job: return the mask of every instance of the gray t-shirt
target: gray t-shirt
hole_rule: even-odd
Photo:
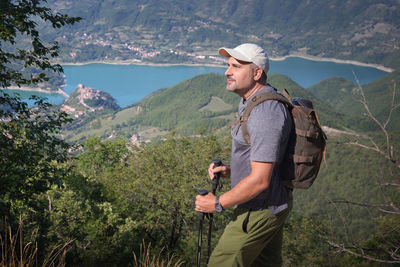
[[[232,188],[241,180],[249,175],[251,171],[250,161],[267,162],[274,162],[278,163],[281,161],[286,149],[292,126],[292,120],[286,105],[272,99],[261,103],[252,110],[248,120],[247,125],[250,136],[250,141],[251,145],[248,145],[243,138],[240,125],[233,125],[231,130],[232,140],[231,178],[231,186]],[[274,215],[288,207],[288,189],[283,185],[282,180],[274,169],[271,179],[269,187],[251,200],[237,206],[241,208],[247,208],[256,210],[268,207]],[[255,93],[254,95],[264,92],[277,91],[268,84],[265,88]],[[246,103],[243,98],[239,104],[239,114],[243,113]]]

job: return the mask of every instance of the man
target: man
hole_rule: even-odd
[[[211,193],[205,196],[197,195],[196,200],[196,211],[207,213],[220,212],[224,209],[235,206],[234,216],[227,226],[210,258],[208,266],[228,267],[235,266],[282,266],[281,252],[284,221],[288,215],[291,208],[290,191],[283,185],[281,177],[279,177],[275,167],[282,160],[288,141],[292,125],[290,114],[286,106],[278,101],[271,100],[263,102],[255,107],[250,114],[247,125],[250,136],[251,146],[247,144],[243,138],[240,125],[234,125],[231,130],[232,140],[232,156],[230,165],[225,165],[214,168],[212,163],[208,169],[211,180],[218,171],[223,177],[231,177],[231,190],[225,193],[218,198]],[[228,68],[225,73],[227,80],[226,89],[237,94],[242,98],[239,104],[239,113],[241,115],[250,98],[262,92],[277,91],[266,83],[269,66],[269,60],[263,49],[257,45],[248,43],[240,45],[233,49],[225,48],[219,48],[219,54],[228,58]]]

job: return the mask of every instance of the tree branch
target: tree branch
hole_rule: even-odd
[[[400,184],[398,183],[394,183],[389,182],[385,183],[379,185],[386,186],[392,186],[399,187],[400,189]]]
[[[400,215],[400,209],[392,203],[388,204],[372,204],[360,203],[344,200],[331,200],[330,203],[350,204],[353,205],[365,207],[376,208],[381,211],[387,213],[396,214]],[[395,211],[389,211],[382,208],[391,208]]]
[[[360,242],[355,242],[343,241],[351,245],[350,247],[345,245],[334,242],[329,237],[325,237],[329,245],[338,249],[338,250],[370,261],[393,264],[400,263],[400,248],[398,244],[398,225],[388,225],[384,232],[378,230],[370,240],[384,246],[373,250],[364,248],[359,247]],[[395,160],[393,146],[388,132],[387,127],[392,118],[393,112],[400,107],[400,103],[396,103],[396,84],[394,84],[391,94],[391,98],[388,116],[383,124],[377,119],[371,111],[368,104],[363,90],[355,73],[353,72],[357,85],[356,89],[359,96],[356,100],[361,103],[365,110],[367,115],[380,129],[386,138],[386,146],[380,146],[374,141],[372,137],[368,137],[370,144],[363,144],[358,141],[352,142],[347,142],[342,144],[357,146],[364,149],[376,152],[384,158],[390,160],[396,168],[400,168],[399,160]],[[373,208],[385,215],[395,215],[387,218],[395,217],[397,223],[400,212],[400,208],[391,199],[384,197],[383,204],[379,204],[360,203],[352,201],[342,200],[329,201],[329,203],[334,204],[336,209],[338,203],[363,207],[367,208],[367,211],[371,212]],[[393,186],[400,189],[400,185],[396,180],[392,180],[380,185]],[[396,175],[392,173],[393,179]],[[341,213],[338,215],[343,219]],[[393,234],[397,235],[389,238]],[[391,221],[387,221],[389,224]]]
[[[377,262],[394,264],[396,263],[400,263],[400,259],[395,255],[398,253],[393,254],[393,252],[392,252],[384,251],[391,256],[395,260],[385,260],[377,258],[370,256],[365,253],[365,249],[357,247],[352,247],[350,248],[346,247],[342,244],[338,244],[333,242],[329,240],[327,240],[328,244],[340,250],[341,251],[346,252],[355,256],[363,258],[372,261]],[[355,249],[360,251],[360,253],[355,252],[351,249]]]
[[[387,120],[384,125],[385,129],[387,125],[390,122],[391,116],[394,110],[398,108],[399,106],[400,108],[400,103],[396,104],[395,103],[396,86],[396,83],[394,83],[392,93],[391,105],[390,108]]]
[[[393,111],[400,107],[400,103],[395,104],[396,88],[396,83],[394,83],[392,92],[391,105],[390,103],[389,113],[386,122],[383,124],[373,115],[369,108],[362,86],[361,86],[357,77],[353,71],[354,76],[357,84],[357,88],[361,98],[357,100],[363,105],[367,113],[368,117],[374,121],[380,128],[384,134],[386,138],[386,152],[384,152],[375,144],[371,138],[368,139],[374,144],[374,148],[366,146],[364,148],[375,151],[383,155],[387,159],[391,161],[396,164],[397,161],[394,158],[393,147],[390,143],[390,137],[388,132],[386,128],[391,119]],[[356,143],[347,143],[349,144],[362,146]],[[400,169],[400,164],[395,166]]]

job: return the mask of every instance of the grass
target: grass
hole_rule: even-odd
[[[221,98],[214,96],[212,96],[210,101],[206,106],[202,107],[199,111],[208,110],[212,112],[218,112],[228,110],[232,108],[232,105],[224,102]]]
[[[0,236],[0,248],[1,252],[0,259],[0,267],[31,267],[35,266],[48,267],[62,267],[66,266],[66,256],[72,241],[66,243],[62,245],[55,246],[49,254],[40,263],[38,257],[38,247],[36,239],[38,232],[34,230],[27,241],[25,241],[23,229],[23,221],[20,217],[18,228],[15,232],[8,223],[6,219],[1,223]],[[138,258],[134,252],[133,255],[133,267],[180,267],[184,262],[173,255],[162,256],[163,250],[160,251],[157,256],[152,255],[151,244],[147,245],[143,242],[140,247],[140,254]]]
[[[164,250],[159,251],[157,258],[155,255],[151,256],[151,244],[147,245],[143,242],[140,247],[140,253],[139,258],[137,258],[135,253],[133,253],[134,259],[133,266],[136,267],[180,267],[184,262],[178,259],[176,259],[174,255],[169,256],[165,259],[160,257],[163,251]]]
[[[3,225],[4,229],[0,229],[0,247],[1,249],[0,266],[5,267],[29,267],[33,266],[52,267],[62,267],[66,265],[66,255],[69,249],[70,241],[62,245],[58,245],[52,249],[52,250],[43,261],[42,263],[39,263],[38,254],[38,247],[36,239],[37,235],[37,230],[34,230],[31,234],[28,241],[24,241],[23,225],[23,221],[20,217],[18,228],[16,232],[13,232],[12,228],[8,224],[6,218]]]

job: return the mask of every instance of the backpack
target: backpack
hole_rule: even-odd
[[[286,89],[281,92],[286,96],[273,92],[265,92],[252,97],[246,107],[242,115],[237,121],[232,122],[232,124],[240,124],[242,128],[242,134],[246,143],[250,145],[250,136],[247,126],[247,121],[253,108],[259,104],[267,100],[276,100],[286,104],[292,116],[293,122],[293,126],[286,151],[282,161],[277,167],[277,171],[282,178],[285,186],[292,188],[298,188],[307,189],[312,185],[318,174],[322,160],[325,156],[326,143],[327,137],[323,131],[316,112],[311,101],[307,99],[298,98],[292,99]]]

